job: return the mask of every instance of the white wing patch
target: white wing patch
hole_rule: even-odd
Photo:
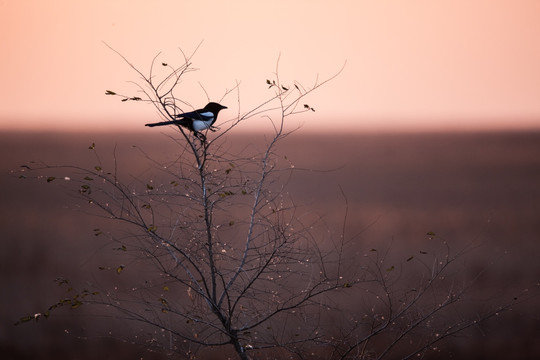
[[[214,117],[214,114],[212,112],[208,111],[208,112],[199,113],[199,114],[202,118],[206,118],[210,119]]]

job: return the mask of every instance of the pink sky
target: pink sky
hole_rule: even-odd
[[[189,103],[205,105],[206,97],[199,84],[203,85],[212,99],[220,99],[225,91],[241,81],[241,98],[245,109],[262,101],[267,94],[265,80],[271,77],[280,53],[280,77],[285,83],[297,80],[308,87],[318,76],[325,79],[347,63],[342,74],[307,101],[318,110],[302,120],[308,130],[329,129],[328,120],[346,130],[363,129],[417,129],[540,128],[540,0],[359,1],[142,1],[7,0],[0,3],[0,130],[23,129],[144,130],[143,123],[159,120],[152,107],[137,103],[124,103],[103,94],[106,89],[134,93],[134,88],[127,82],[138,78],[120,59],[104,45],[103,40],[119,51],[143,71],[147,70],[153,56],[162,50],[164,62],[180,63],[178,48],[190,53],[202,41],[202,45],[194,59],[194,66],[200,69],[182,84],[182,92]],[[227,119],[235,115],[236,98],[230,97],[223,102],[231,109],[219,115]]]

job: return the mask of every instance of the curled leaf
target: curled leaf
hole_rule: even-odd
[[[114,248],[113,250],[122,251],[127,251],[127,247],[124,245],[122,245],[122,246],[118,248]]]
[[[71,308],[74,309],[75,309],[81,306],[83,303],[79,301],[74,301],[76,302],[72,303]]]

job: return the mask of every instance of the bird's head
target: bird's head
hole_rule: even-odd
[[[223,109],[227,109],[227,107],[215,102],[211,102],[207,104],[203,110],[205,111],[209,111],[217,115],[219,111]]]

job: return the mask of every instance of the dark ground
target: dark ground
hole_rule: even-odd
[[[349,204],[349,223],[346,234],[359,234],[358,241],[365,249],[391,243],[394,251],[406,254],[409,248],[421,245],[428,230],[444,237],[456,250],[473,242],[476,249],[463,270],[474,272],[487,266],[481,285],[490,294],[508,295],[526,288],[538,293],[540,268],[540,132],[516,132],[509,133],[369,134],[345,135],[296,135],[281,145],[280,151],[297,168],[286,188],[300,207],[319,213],[329,225],[340,228],[344,212],[343,188]],[[94,141],[105,156],[112,153],[115,143],[118,157],[127,165],[125,171],[135,176],[146,171],[131,145],[136,144],[156,157],[169,156],[173,143],[162,135],[120,134],[108,135],[51,133],[35,134],[0,133],[1,164],[0,169],[2,249],[0,256],[0,280],[3,285],[0,312],[0,358],[5,359],[78,359],[159,358],[159,356],[122,342],[124,330],[108,334],[107,318],[96,318],[94,313],[76,317],[68,311],[48,320],[15,326],[14,322],[27,313],[42,311],[57,300],[59,292],[53,280],[60,276],[84,281],[92,277],[92,261],[99,256],[99,245],[93,235],[96,219],[77,210],[74,198],[66,195],[61,187],[18,177],[19,166],[32,160],[50,163],[92,165],[96,160],[89,154],[88,147]],[[530,359],[540,357],[540,300],[534,298],[498,318],[490,321],[467,338],[458,340],[440,358]],[[253,136],[238,136],[233,146],[255,141]]]

